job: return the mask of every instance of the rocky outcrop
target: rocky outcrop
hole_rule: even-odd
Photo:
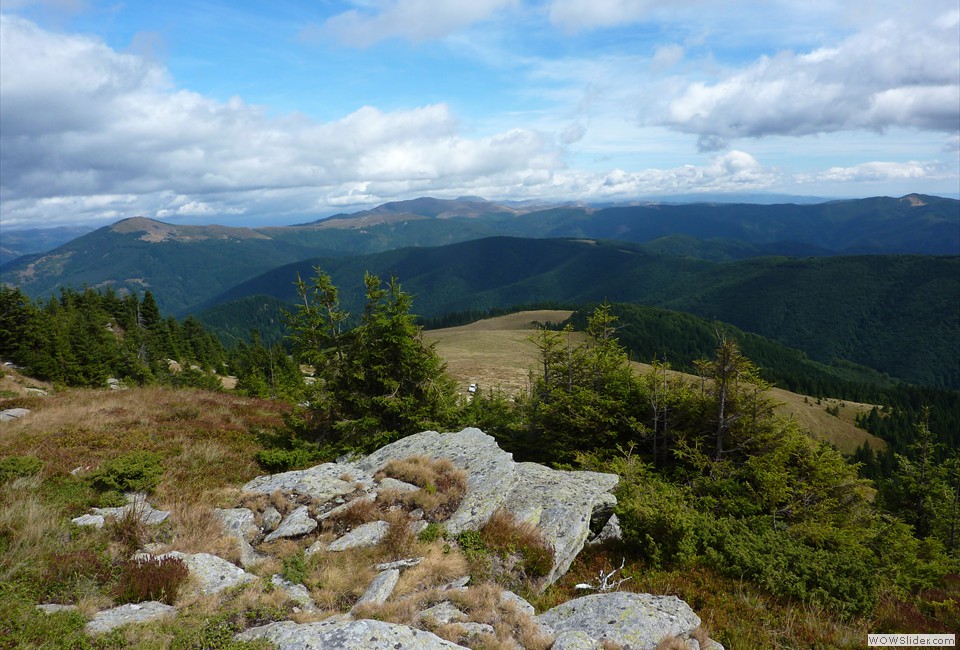
[[[666,637],[675,636],[688,640],[701,621],[688,605],[677,597],[625,592],[611,592],[581,597],[562,604],[537,617],[538,622],[550,628],[556,633],[581,632],[591,639],[598,641],[606,639],[621,646],[626,650],[655,650],[659,642]]]
[[[173,557],[180,559],[185,563],[199,591],[204,594],[216,593],[232,587],[256,580],[256,576],[215,555],[204,553],[188,554],[175,551],[157,556],[158,558]]]
[[[505,509],[520,520],[533,524],[554,551],[554,563],[543,584],[548,585],[564,574],[591,535],[591,524],[599,519],[601,527],[610,516],[616,501],[612,493],[618,482],[617,475],[592,472],[559,471],[534,463],[516,463],[510,454],[500,449],[492,437],[475,428],[468,428],[458,432],[446,433],[427,431],[401,439],[357,460],[324,464],[308,469],[255,478],[245,485],[244,490],[258,494],[270,494],[277,490],[295,499],[306,500],[323,511],[316,518],[323,521],[346,509],[357,499],[374,500],[380,490],[411,490],[417,487],[388,478],[377,481],[374,476],[391,461],[417,456],[448,459],[467,474],[467,491],[458,508],[443,524],[450,534],[480,529],[497,509]],[[377,544],[387,530],[383,521],[357,528],[328,546],[326,550],[340,550],[360,544]],[[276,530],[268,534],[265,541],[283,537],[297,537],[311,532],[316,525],[302,506],[285,518]],[[415,522],[417,531],[425,524]],[[314,553],[320,546],[309,549]]]
[[[237,636],[237,640],[248,641],[263,639],[275,644],[280,650],[392,650],[399,648],[406,650],[437,650],[460,649],[464,647],[445,640],[431,633],[406,626],[371,620],[324,622],[301,624],[290,622],[280,622],[249,629]]]

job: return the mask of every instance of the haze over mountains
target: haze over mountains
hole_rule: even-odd
[[[660,306],[720,320],[802,350],[820,362],[843,358],[911,382],[960,388],[960,376],[953,362],[960,337],[960,200],[913,194],[899,198],[880,197],[813,204],[650,204],[600,208],[582,205],[538,206],[506,205],[472,197],[449,200],[421,198],[296,226],[261,228],[173,225],[138,217],[101,228],[44,253],[24,256],[2,266],[2,280],[36,298],[56,293],[61,286],[88,286],[140,292],[149,289],[164,312],[194,314],[223,331],[250,327],[259,314],[275,321],[278,301],[291,302],[297,273],[308,278],[317,264],[335,278],[347,311],[358,312],[364,271],[397,277],[415,297],[415,313],[435,318],[451,312],[550,302],[573,304],[604,300]]]

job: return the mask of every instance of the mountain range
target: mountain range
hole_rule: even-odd
[[[425,316],[547,302],[573,305],[602,300],[658,306],[723,321],[803,351],[817,361],[849,360],[906,381],[960,389],[960,372],[956,364],[960,327],[960,201],[914,194],[899,198],[880,197],[809,204],[647,204],[598,208],[584,205],[529,206],[497,203],[470,196],[452,200],[419,198],[294,226],[262,228],[173,225],[137,216],[78,237],[47,252],[23,256],[0,267],[1,280],[36,298],[55,294],[61,286],[112,287],[120,291],[152,291],[163,312],[198,315],[207,323],[242,337],[243,329],[277,321],[280,306],[293,301],[296,276],[309,277],[317,265],[333,276],[348,312],[361,309],[363,273],[395,275],[415,297],[415,312]]]

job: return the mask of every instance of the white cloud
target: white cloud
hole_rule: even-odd
[[[731,72],[715,83],[693,82],[669,102],[662,122],[682,132],[728,139],[776,134],[797,136],[860,129],[880,131],[893,127],[907,127],[931,131],[956,132],[960,124],[960,41],[951,13],[924,23],[885,21],[847,38],[835,47],[822,47],[801,55],[786,51],[759,60],[745,68]]]
[[[877,161],[864,163],[848,167],[834,167],[812,174],[797,175],[795,180],[799,183],[840,183],[915,180],[942,178],[948,178],[948,173],[942,164],[935,162],[924,162],[910,161],[905,163]]]
[[[475,23],[488,19],[497,12],[517,5],[519,0],[472,0],[468,2],[451,2],[447,0],[376,0],[334,16],[318,26],[310,26],[303,30],[302,35],[305,39],[332,39],[349,46],[366,47],[387,39],[398,38],[416,43],[445,37]]]

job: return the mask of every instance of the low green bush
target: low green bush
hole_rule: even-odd
[[[149,492],[158,484],[163,474],[162,458],[158,453],[139,451],[123,455],[103,463],[90,477],[91,484],[100,492],[128,492],[132,491]]]
[[[32,456],[12,456],[0,459],[0,482],[4,482],[16,478],[38,474],[42,470],[43,464],[39,458]]]

